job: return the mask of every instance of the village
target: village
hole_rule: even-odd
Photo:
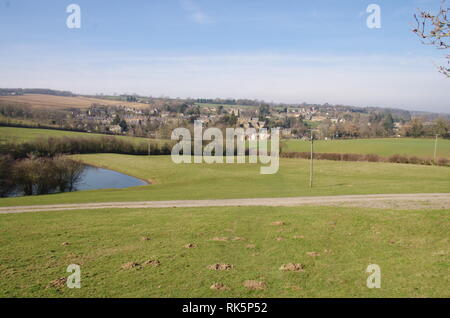
[[[389,136],[398,136],[406,135],[405,126],[411,119],[410,114],[385,112],[381,112],[345,106],[323,105],[271,105],[262,103],[258,106],[250,105],[236,105],[201,103],[191,100],[169,100],[165,103],[156,105],[143,100],[137,100],[146,106],[137,108],[123,105],[110,106],[97,103],[86,109],[71,109],[64,123],[72,129],[81,129],[88,132],[93,132],[165,139],[170,139],[170,134],[173,129],[180,127],[192,128],[194,121],[201,121],[203,125],[222,128],[230,127],[253,128],[258,132],[263,128],[278,128],[283,139],[310,139],[311,130],[315,131],[316,138],[326,139],[364,137]]]

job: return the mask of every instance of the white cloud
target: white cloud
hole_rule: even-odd
[[[182,6],[187,12],[190,20],[193,22],[200,24],[207,24],[215,22],[197,6],[193,1],[189,0],[182,0],[181,2]]]

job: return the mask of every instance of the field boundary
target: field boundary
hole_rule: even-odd
[[[415,156],[410,156],[398,154],[393,155],[389,156],[382,156],[375,154],[340,153],[326,153],[314,152],[314,159],[321,160],[343,161],[360,162],[362,161],[367,162],[401,163],[404,164],[429,165],[450,166],[450,160],[446,158],[440,157],[436,159],[436,163],[432,158],[427,158]],[[293,159],[297,158],[302,159],[311,159],[311,152],[282,152],[279,157]]]

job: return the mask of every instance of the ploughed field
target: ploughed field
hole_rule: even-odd
[[[71,108],[79,108],[83,109],[88,108],[93,104],[97,104],[113,106],[123,105],[129,107],[144,108],[149,106],[145,104],[128,102],[94,98],[90,97],[74,96],[59,96],[40,94],[23,94],[25,95],[13,96],[0,96],[0,102],[9,102],[29,105],[34,108],[52,110],[59,110]]]

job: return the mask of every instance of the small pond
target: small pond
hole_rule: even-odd
[[[86,165],[84,169],[80,179],[75,185],[75,191],[89,190],[108,189],[116,189],[132,187],[139,186],[148,185],[148,183],[140,179],[120,173],[116,171],[111,170],[102,168],[98,168],[91,166]],[[24,196],[24,192],[20,190],[16,189],[11,192],[7,197],[15,197]],[[49,193],[56,193],[54,191]]]
[[[76,184],[76,191],[85,190],[110,189],[111,188],[126,188],[130,187],[147,185],[148,183],[140,179],[120,173],[119,172],[107,169],[92,167],[94,166],[86,166],[80,181]]]

